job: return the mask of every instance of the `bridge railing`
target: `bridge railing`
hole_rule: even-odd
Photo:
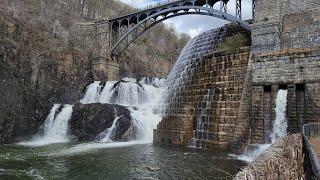
[[[306,178],[311,179],[320,179],[320,162],[319,158],[317,154],[313,148],[309,140],[309,138],[317,136],[320,136],[320,123],[311,123],[313,124],[308,124],[304,125],[302,130],[303,146],[303,150],[305,157],[305,164]]]
[[[141,8],[134,8],[134,10],[129,14],[132,14],[146,10],[162,6],[176,2],[180,1],[182,0],[169,0],[165,1],[159,2],[149,5],[145,6]],[[111,15],[110,19],[116,18],[112,16]]]

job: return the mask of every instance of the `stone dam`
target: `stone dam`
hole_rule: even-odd
[[[80,23],[73,27],[77,36],[83,36],[84,46],[90,46],[90,51],[81,50],[70,41],[68,45],[54,32],[37,27],[38,16],[30,22],[20,18],[16,9],[34,13],[27,5],[40,5],[43,13],[52,12],[48,1],[18,1],[0,0],[10,6],[0,10],[0,179],[183,179],[307,179],[320,171],[315,171],[314,165],[317,161],[307,138],[318,140],[315,131],[320,132],[320,0],[252,0],[253,20],[241,20],[241,0],[182,0],[162,1],[155,5],[117,18],[95,19],[95,23]],[[158,31],[151,31],[126,50],[129,45],[145,31],[162,21],[180,15],[198,14],[207,15],[233,22],[197,35],[186,44],[175,63],[165,54],[179,52],[189,37],[180,42],[172,39],[166,33],[158,36]],[[53,14],[60,14],[58,9],[65,9],[65,19],[70,18],[78,3],[88,5],[96,1],[71,1],[57,1]],[[117,0],[99,1],[109,8],[114,4],[128,8]],[[226,8],[235,1],[235,16]],[[153,43],[155,39],[164,39],[165,35],[166,41]],[[220,3],[220,9],[213,8]],[[148,38],[156,38],[149,42]],[[172,31],[172,37],[177,37]],[[173,41],[173,45],[166,42]]]
[[[319,94],[320,84],[320,45],[320,10],[319,2],[315,0],[301,1],[296,0],[288,1],[273,1],[258,0],[256,4],[256,13],[251,33],[231,25],[227,25],[221,28],[203,33],[191,40],[184,49],[167,79],[168,83],[167,92],[160,107],[165,115],[154,131],[154,143],[169,144],[211,149],[228,150],[242,152],[247,144],[264,144],[271,143],[271,134],[274,127],[276,115],[276,98],[279,90],[287,90],[287,103],[285,113],[287,132],[292,133],[298,133],[304,124],[319,122],[320,98]],[[221,47],[232,37],[238,37],[240,33],[246,40],[237,51],[221,51]]]

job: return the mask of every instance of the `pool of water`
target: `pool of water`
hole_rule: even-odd
[[[224,178],[231,179],[242,167],[246,165],[244,162],[231,158],[226,155],[215,152],[207,152],[197,150],[159,146],[151,144],[127,143],[110,144],[102,143],[86,143],[82,144],[57,144],[40,147],[28,147],[17,145],[8,145],[0,146],[0,179],[6,179],[10,180],[19,179],[46,179],[75,180],[88,179],[92,180],[113,179],[219,179]]]

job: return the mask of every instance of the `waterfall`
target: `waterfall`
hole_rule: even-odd
[[[98,136],[99,138],[97,139],[100,139],[100,142],[112,142],[112,136],[114,135],[116,128],[117,123],[119,119],[123,117],[124,116],[119,116],[121,117],[116,117],[113,122],[111,127],[106,129],[105,131]]]
[[[94,83],[90,84],[87,88],[86,92],[83,99],[80,100],[80,103],[84,104],[88,104],[97,102],[99,97],[100,92],[102,87],[100,85],[101,82],[99,81],[94,81]]]
[[[103,87],[100,81],[95,81],[87,87],[84,97],[79,102],[83,104],[100,103],[107,103],[123,105],[127,106],[128,109],[132,118],[132,124],[128,131],[124,135],[130,139],[135,139],[137,143],[151,143],[153,139],[153,130],[160,121],[162,117],[154,111],[160,98],[162,97],[164,80],[157,78],[143,78],[142,81],[138,81],[132,78],[125,78],[120,81],[107,81]],[[55,104],[52,108],[47,118],[40,128],[41,131],[34,136],[30,141],[20,142],[21,145],[36,146],[41,146],[56,143],[64,143],[69,141],[68,130],[68,124],[73,112],[73,105],[64,105],[62,109],[60,104]],[[96,138],[99,143],[115,143],[113,140],[118,127],[117,123],[122,116],[115,118],[111,127],[108,128],[98,136]],[[58,112],[60,108],[62,110]]]
[[[45,121],[41,127],[43,128],[43,132],[41,133],[36,134],[30,141],[20,142],[19,144],[23,145],[34,146],[42,146],[55,143],[64,143],[69,141],[68,132],[68,123],[71,117],[73,110],[73,106],[71,105],[64,105],[64,106],[61,111],[55,116],[56,113],[60,106],[59,104],[55,104],[51,110]]]
[[[155,129],[157,124],[162,120],[160,114],[155,113],[155,108],[157,108],[158,103],[162,96],[164,90],[163,86],[165,80],[158,78],[143,78],[139,81],[133,78],[124,78],[120,81],[107,81],[105,84],[103,89],[101,90],[100,81],[96,81],[88,86],[85,96],[81,102],[84,103],[106,103],[117,104],[127,106],[130,112],[132,119],[132,127],[137,128],[137,139],[141,144],[141,142],[150,143],[153,141],[153,129]],[[114,132],[116,132],[117,124],[118,120],[121,119],[121,116],[115,118],[111,127],[107,129],[95,138],[100,142],[106,142],[111,143]]]
[[[286,115],[287,99],[287,95],[288,91],[286,90],[279,90],[277,94],[276,101],[276,109],[275,107],[276,117],[273,125],[273,129],[272,132],[270,136],[272,144],[265,144],[249,145],[252,149],[248,148],[251,150],[246,150],[245,154],[236,157],[239,159],[247,162],[251,162],[253,161],[262,154],[274,143],[279,139],[285,137],[287,134],[287,122]]]
[[[209,139],[209,132],[208,128],[210,121],[209,123],[209,118],[207,112],[208,109],[211,109],[211,104],[215,94],[215,90],[209,89],[206,95],[204,95],[202,102],[198,103],[198,108],[200,108],[200,113],[197,117],[196,129],[193,132],[193,137],[189,142],[189,147],[198,148],[207,148],[207,142]],[[204,104],[204,108],[203,106]]]
[[[114,92],[114,88],[113,88],[116,82],[117,81],[107,81],[105,84],[105,85],[100,95],[99,94],[98,102],[101,103],[110,103],[110,100]]]
[[[54,105],[50,111],[50,112],[46,119],[45,120],[45,121],[40,129],[44,130],[43,131],[43,133],[49,131],[50,131],[50,129],[53,125],[55,117],[56,114],[58,110],[61,105],[59,104],[54,104]]]
[[[148,143],[152,143],[153,141],[153,130],[156,129],[157,124],[161,121],[162,118],[160,114],[156,114],[151,105],[151,108],[145,107],[137,108],[139,109],[129,108],[129,109],[131,113],[130,114],[133,119],[133,123],[136,128],[137,126],[138,134],[138,139],[143,142]]]
[[[287,125],[286,113],[287,101],[287,90],[279,90],[277,96],[276,103],[276,107],[275,109],[276,113],[276,117],[273,128],[273,131],[270,136],[271,138],[271,142],[273,143],[278,139],[286,136],[287,134]]]
[[[141,106],[154,105],[159,99],[162,95],[163,91],[164,79],[154,78],[143,78],[139,83],[136,79],[130,78],[123,78],[122,81],[117,82],[115,81],[107,81],[103,89],[100,85],[100,81],[96,81],[88,86],[85,96],[80,102],[84,104],[95,103],[109,103],[122,105],[127,106]]]
[[[112,101],[116,104],[118,104],[128,106],[136,106],[143,103],[143,100],[145,93],[143,93],[144,89],[139,85],[136,83],[128,82],[130,83],[120,83],[116,89],[117,90],[117,94],[115,99]]]

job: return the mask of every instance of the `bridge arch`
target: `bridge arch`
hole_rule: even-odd
[[[202,15],[209,16],[221,19],[237,24],[246,30],[251,31],[250,24],[242,19],[232,15],[222,10],[213,9],[214,4],[221,1],[217,0],[191,0],[186,2],[182,1],[178,4],[172,4],[165,7],[159,7],[159,9],[153,9],[148,12],[144,11],[140,13],[136,14],[132,14],[128,16],[124,16],[117,19],[110,20],[109,24],[114,25],[115,21],[120,25],[119,29],[111,28],[111,31],[119,31],[108,34],[112,37],[109,37],[110,48],[111,46],[110,55],[113,57],[119,57],[135,39],[136,39],[149,29],[159,23],[165,20],[175,17],[185,15]],[[120,26],[126,23],[118,23],[123,21],[123,19],[128,19],[124,22],[128,22],[127,32],[120,32]],[[225,0],[222,2],[226,2],[229,0]]]

